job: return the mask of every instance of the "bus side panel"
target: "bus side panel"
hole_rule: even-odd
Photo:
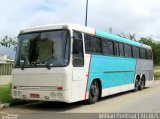
[[[146,85],[147,86],[152,82],[153,78],[153,64],[152,60],[143,60],[139,59],[137,60],[136,71],[136,75],[138,75],[142,76],[143,73],[145,75]]]
[[[102,86],[102,96],[104,96],[120,92],[133,89],[134,87],[134,80],[136,65],[136,59],[123,58],[108,56],[103,56],[93,55],[92,58],[90,70],[90,75],[88,83],[88,91],[89,93],[91,83],[93,79],[97,79],[97,78],[101,80]]]

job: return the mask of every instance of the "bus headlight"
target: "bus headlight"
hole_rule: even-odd
[[[62,93],[58,92],[57,95],[58,98],[62,98]]]
[[[18,96],[21,97],[21,91],[18,91]]]
[[[16,98],[17,95],[17,91],[14,91],[13,94]]]
[[[52,98],[56,98],[56,93],[52,92],[51,95]]]

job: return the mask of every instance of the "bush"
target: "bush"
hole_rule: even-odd
[[[155,79],[160,79],[160,72],[157,72],[155,73],[154,74]]]
[[[13,102],[11,94],[11,87],[12,87],[10,83],[9,85],[5,86],[0,86],[0,103],[8,103]]]

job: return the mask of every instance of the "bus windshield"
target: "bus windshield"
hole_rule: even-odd
[[[69,61],[69,50],[70,44],[69,46],[70,39],[69,41],[70,35],[68,30],[53,30],[51,31],[37,32],[21,34],[18,37],[19,41],[16,59],[15,66],[16,67],[26,68],[29,67],[43,67],[47,66],[52,67],[63,67],[68,65]]]

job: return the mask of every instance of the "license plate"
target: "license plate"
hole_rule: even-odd
[[[39,94],[30,94],[30,98],[39,98]]]

